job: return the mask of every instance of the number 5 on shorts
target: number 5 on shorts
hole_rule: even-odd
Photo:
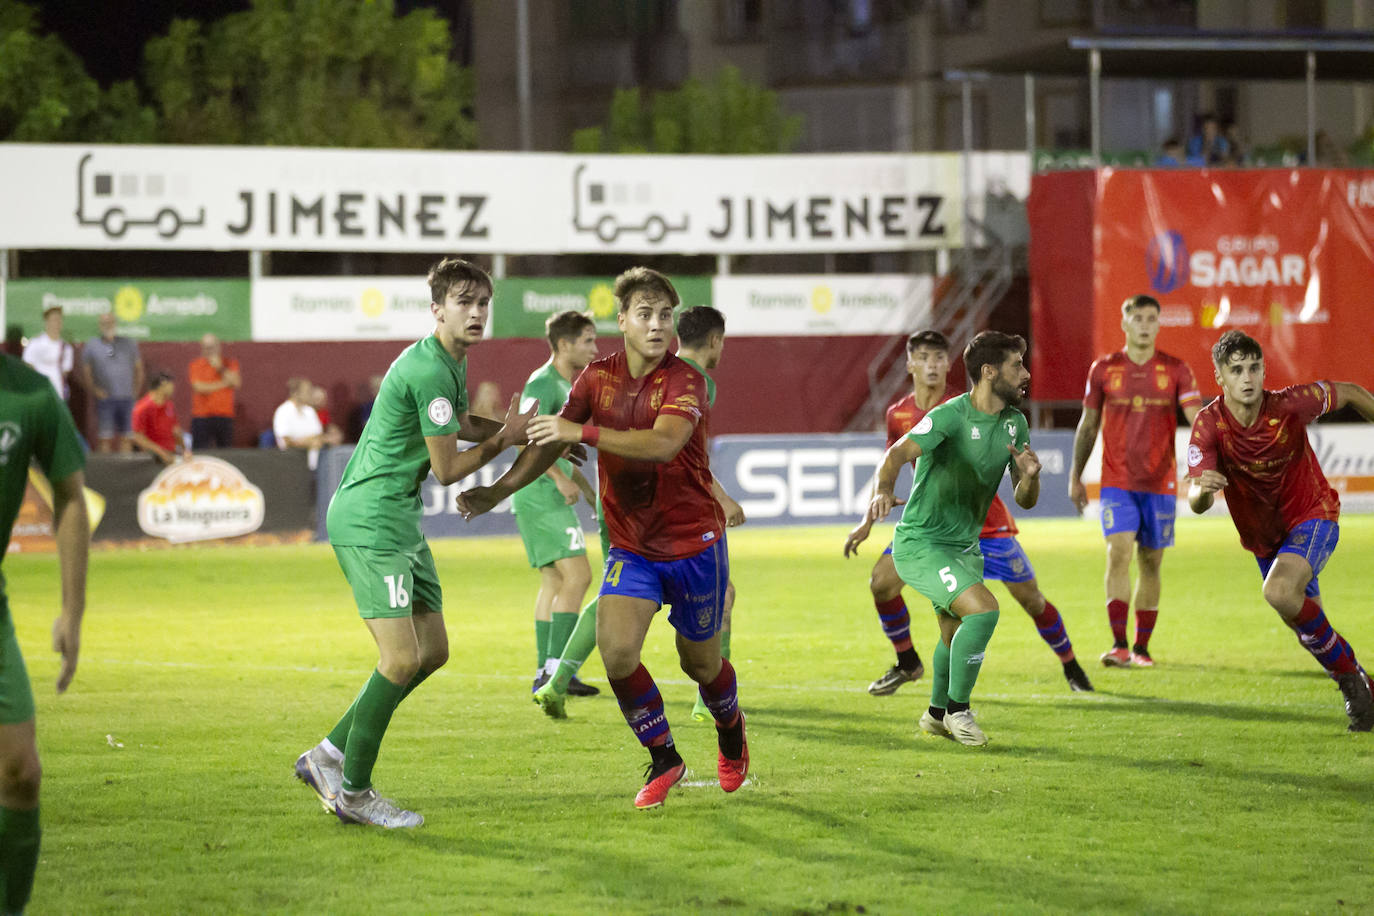
[[[952,573],[950,565],[939,570],[938,574],[941,580],[945,585],[948,591],[952,593],[956,590],[958,583],[956,578]]]

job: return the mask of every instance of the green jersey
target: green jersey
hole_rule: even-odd
[[[537,414],[542,415],[557,414],[567,401],[573,383],[561,375],[551,359],[529,376],[522,391],[520,409],[522,413],[537,403]],[[567,504],[553,481],[546,472],[512,495],[512,509],[516,512],[541,510],[550,505],[562,506]],[[572,477],[573,465],[567,459],[561,458],[554,462],[558,469],[568,476]]]
[[[14,523],[22,505],[27,487],[30,459],[35,460],[50,481],[59,481],[84,468],[84,456],[71,415],[50,381],[17,358],[0,353],[0,563],[7,552]],[[9,627],[8,612],[4,600],[4,579],[0,574],[0,629]]]
[[[708,406],[713,407],[716,400],[716,384],[712,378],[705,369],[694,361],[683,356],[679,352],[678,356],[681,359],[703,376],[706,382],[708,399]]]
[[[422,541],[420,486],[430,472],[430,459],[425,437],[454,434],[469,406],[466,384],[466,361],[456,362],[433,334],[406,348],[388,368],[367,424],[330,503],[326,525],[330,541],[335,545],[371,547],[384,550],[409,550]]]
[[[1008,444],[1022,450],[1029,442],[1028,421],[1019,410],[1007,406],[997,415],[984,414],[974,407],[967,392],[933,408],[905,437],[920,445],[922,453],[916,465],[912,490],[895,533],[894,544],[919,541],[963,546],[977,543],[983,523],[1003,476],[1013,459]]]

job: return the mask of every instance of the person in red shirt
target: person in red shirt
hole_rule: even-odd
[[[635,798],[636,808],[658,807],[685,773],[685,764],[675,747],[658,687],[640,657],[651,619],[666,603],[682,668],[695,682],[717,725],[719,784],[728,793],[740,788],[747,774],[749,757],[734,668],[720,652],[720,632],[729,566],[724,536],[725,516],[713,493],[706,443],[710,401],[705,376],[668,350],[679,296],[666,275],[637,266],[618,276],[614,288],[625,345],[621,352],[593,361],[578,375],[561,413],[534,419],[528,430],[531,444],[499,481],[461,493],[458,506],[467,519],[483,513],[545,471],[570,443],[597,447],[599,486],[611,546],[600,592],[596,637],[608,679],[628,725],[651,756],[646,782]]]
[[[1031,562],[1016,537],[1019,529],[1002,499],[995,495],[980,535],[985,579],[1002,581],[1008,591],[1034,621],[1041,636],[1060,659],[1066,679],[1074,692],[1094,690],[1076,658],[1059,612],[1040,591]],[[887,449],[903,437],[936,405],[947,399],[947,376],[949,368],[949,344],[943,333],[927,329],[911,335],[907,341],[907,369],[913,381],[913,391],[889,407],[886,415]],[[869,585],[883,630],[897,654],[897,662],[867,688],[872,696],[893,695],[903,684],[920,678],[924,669],[910,636],[910,616],[902,596],[903,583],[894,566],[891,543],[874,564]],[[844,556],[856,555],[858,547],[869,535],[873,523],[866,515],[845,539]]]
[[[196,449],[232,447],[235,406],[235,393],[242,383],[237,359],[223,356],[220,341],[214,334],[206,333],[201,340],[202,355],[189,363],[188,374],[192,389],[191,410],[192,447]]]
[[[1183,361],[1155,349],[1159,329],[1160,304],[1148,295],[1129,297],[1122,305],[1125,348],[1097,359],[1091,366],[1074,444],[1068,495],[1081,513],[1088,502],[1081,476],[1094,447],[1099,427],[1102,431],[1101,522],[1107,548],[1106,599],[1114,646],[1100,657],[1108,667],[1154,666],[1148,645],[1157,620],[1161,588],[1160,568],[1164,549],[1173,545],[1177,495],[1177,474],[1175,456],[1176,409],[1180,407],[1189,425],[1202,405],[1193,373]],[[1134,597],[1137,637],[1128,652],[1127,645],[1132,551],[1138,564]]]
[[[1328,622],[1321,604],[1318,576],[1338,544],[1339,498],[1325,477],[1306,435],[1306,426],[1322,414],[1350,405],[1367,421],[1374,421],[1374,397],[1357,383],[1320,381],[1273,391],[1263,389],[1264,363],[1261,345],[1239,329],[1225,332],[1211,350],[1217,380],[1224,393],[1201,410],[1194,423],[1187,455],[1190,509],[1201,514],[1212,506],[1216,493],[1222,491],[1243,547],[1255,554],[1263,579],[1263,597],[1337,683],[1343,695],[1350,731],[1374,730],[1374,700],[1369,679],[1348,643]]]
[[[164,370],[153,374],[148,392],[133,407],[131,424],[132,428],[131,438],[140,449],[152,453],[165,464],[171,464],[176,454],[184,451],[182,430],[177,421],[172,400],[175,386],[172,375]]]

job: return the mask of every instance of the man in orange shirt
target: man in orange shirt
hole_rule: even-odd
[[[233,446],[233,423],[235,404],[235,391],[242,385],[237,359],[222,357],[220,340],[213,334],[207,332],[201,340],[202,356],[192,361],[189,366],[189,376],[192,388],[192,408],[191,431],[193,448],[197,450],[208,448],[227,448]]]

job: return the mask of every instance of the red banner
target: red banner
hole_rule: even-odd
[[[1319,378],[1355,381],[1371,388],[1374,376],[1374,170],[1103,170],[1098,174],[1094,240],[1094,352],[1099,355],[1122,347],[1119,304],[1129,296],[1146,292],[1162,302],[1160,349],[1186,360],[1195,372],[1205,396],[1217,392],[1209,351],[1222,331],[1237,327],[1258,340],[1266,354],[1266,387],[1275,388]]]

